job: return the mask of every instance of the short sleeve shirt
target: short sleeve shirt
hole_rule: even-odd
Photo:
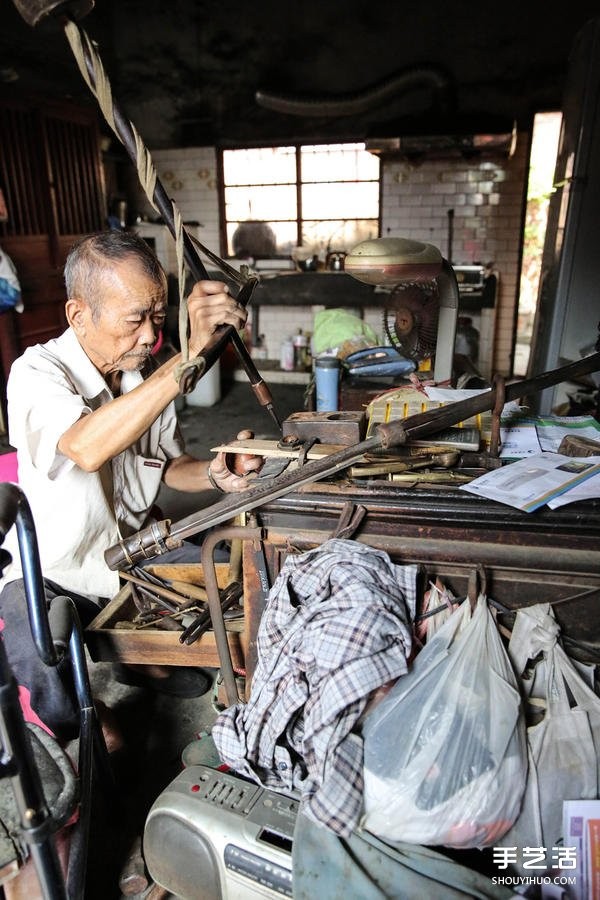
[[[92,597],[112,597],[119,588],[118,573],[111,571],[104,561],[104,550],[143,526],[156,499],[166,463],[185,452],[174,405],[170,404],[135,443],[93,473],[84,471],[57,449],[60,438],[75,422],[114,399],[108,385],[82,349],[73,330],[69,328],[60,337],[45,344],[28,348],[12,367],[7,386],[9,441],[17,449],[19,482],[31,507],[36,529],[43,575],[68,590]],[[21,576],[18,548],[13,528],[5,543],[14,560],[5,577],[5,582]],[[127,394],[143,381],[140,372],[124,372],[120,391]]]

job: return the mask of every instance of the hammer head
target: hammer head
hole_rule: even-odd
[[[13,0],[15,6],[26,22],[32,26],[36,26],[41,20],[50,15],[65,15],[76,20],[82,18],[94,8],[94,0]]]

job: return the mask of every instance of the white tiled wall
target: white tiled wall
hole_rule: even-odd
[[[513,333],[519,278],[519,260],[527,177],[527,141],[525,135],[518,135],[516,151],[513,156],[492,161],[462,160],[424,162],[416,167],[404,162],[390,162],[383,167],[382,236],[400,235],[435,244],[445,257],[448,253],[449,210],[453,210],[452,261],[457,264],[493,263],[499,275],[499,284],[493,349],[486,343],[494,317],[487,311],[482,312],[480,359],[493,373],[510,374]]]
[[[219,254],[219,217],[215,150],[211,147],[192,147],[179,149],[155,150],[151,152],[158,176],[168,194],[175,202],[185,223],[199,223],[192,233],[207,247]],[[176,272],[177,266],[174,241],[168,233],[165,242],[167,256],[166,263],[169,271]],[[157,216],[156,212],[147,204],[141,210],[151,219]]]
[[[463,160],[425,161],[417,165],[401,161],[392,161],[382,164],[382,236],[403,236],[435,244],[447,257],[449,234],[449,210],[453,210],[452,261],[458,264],[493,263],[499,275],[499,290],[495,315],[485,311],[481,317],[481,337],[480,360],[484,374],[510,374],[513,335],[519,276],[519,259],[527,176],[527,143],[525,135],[518,135],[516,151],[511,158],[498,158],[493,161]],[[202,243],[219,253],[219,234],[216,155],[212,147],[152,151],[160,179],[177,204],[185,221],[200,222],[197,234]],[[265,334],[269,358],[278,359],[280,342],[300,329],[312,332],[315,307],[263,307],[260,311],[260,332]],[[364,310],[364,319],[381,336],[381,310]],[[174,250],[170,250],[169,265],[174,272]]]

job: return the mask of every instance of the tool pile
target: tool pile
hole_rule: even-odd
[[[131,619],[121,619],[115,623],[115,628],[122,630],[160,629],[179,632],[179,643],[191,645],[213,626],[208,603],[208,595],[205,587],[171,579],[161,578],[141,567],[134,567],[131,572],[120,572],[121,577],[130,583],[130,590],[137,612]],[[233,580],[227,587],[219,591],[219,600],[224,619],[232,620],[243,618],[243,610],[239,603],[243,593],[242,583]]]

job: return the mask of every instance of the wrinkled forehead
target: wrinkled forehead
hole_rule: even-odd
[[[122,311],[129,311],[150,312],[166,305],[167,295],[167,284],[164,275],[158,281],[147,272],[143,268],[135,258],[130,258],[105,268],[99,281],[100,301],[103,308],[117,307]]]

